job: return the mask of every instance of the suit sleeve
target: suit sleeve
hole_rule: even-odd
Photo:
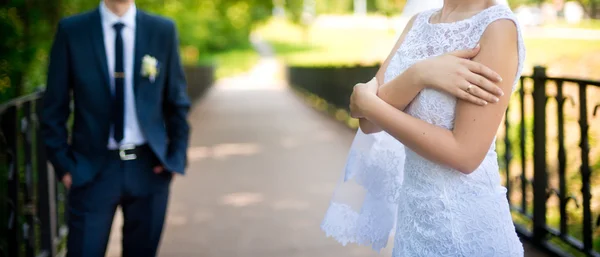
[[[164,116],[165,114],[167,134],[169,141],[168,152],[169,168],[174,172],[182,174],[185,173],[185,168],[187,164],[187,152],[190,128],[187,119],[190,103],[187,93],[186,81],[181,63],[179,51],[179,42],[177,32],[175,25],[172,22],[170,27],[171,33],[171,42],[169,59],[167,65],[167,84],[165,89]]]
[[[67,121],[70,115],[71,90],[70,57],[67,37],[62,22],[58,24],[58,28],[51,51],[48,72],[47,85],[43,101],[43,109],[41,113],[41,125],[48,158],[53,165],[57,176],[59,180],[68,172],[72,172],[74,166],[74,162],[70,152],[70,148],[68,141]]]

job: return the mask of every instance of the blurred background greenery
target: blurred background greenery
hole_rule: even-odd
[[[222,65],[233,64],[233,73],[240,67],[245,67],[249,65],[237,62],[231,56],[240,56],[242,60],[253,60],[255,56],[249,45],[249,34],[255,24],[270,17],[273,4],[271,0],[216,0],[210,1],[188,0],[139,0],[135,2],[139,8],[174,19],[178,26],[184,62],[190,64],[215,62]],[[44,84],[48,55],[57,23],[63,17],[90,10],[98,6],[99,0],[13,0],[0,6],[0,30],[2,41],[0,48],[0,102],[29,92]]]
[[[182,54],[185,65],[217,65],[216,78],[222,78],[249,70],[260,59],[251,45],[249,35],[254,34],[274,46],[276,53],[286,61],[300,65],[350,65],[379,63],[387,54],[404,24],[395,22],[400,16],[407,0],[342,0],[330,1],[296,0],[137,0],[138,8],[169,17],[176,21],[180,33]],[[11,0],[0,5],[0,33],[2,40],[0,47],[0,102],[34,91],[44,84],[48,55],[56,25],[62,17],[93,9],[98,6],[99,0]],[[597,54],[585,58],[596,63],[589,67],[589,60],[582,63],[581,59],[589,53],[600,52],[600,45],[593,41],[563,39],[557,40],[532,39],[527,41],[529,52],[528,64],[561,65],[559,73],[585,76],[589,74],[580,72],[584,66],[589,71],[599,63]],[[337,19],[338,22],[351,22],[357,26],[326,26],[328,17],[344,17],[356,11],[355,2],[364,2],[367,19]],[[600,28],[600,22],[592,19],[585,19],[576,25],[559,21],[543,24],[550,27]],[[586,12],[586,17],[597,17],[600,6],[600,0],[577,0]],[[537,5],[560,2],[555,0],[510,0],[509,4],[515,8],[524,5]],[[384,26],[361,26],[362,21],[368,23],[373,21],[383,21]]]
[[[216,66],[215,75],[217,79],[238,75],[249,71],[260,61],[260,54],[256,50],[256,42],[262,42],[272,47],[276,56],[289,66],[330,67],[357,66],[373,66],[379,64],[388,54],[410,16],[404,13],[407,0],[136,0],[138,8],[169,17],[176,22],[180,37],[182,59],[187,66]],[[600,80],[600,0],[579,0],[566,2],[562,0],[510,0],[506,1],[525,24],[523,28],[527,50],[527,57],[524,73],[528,74],[536,64],[548,67],[548,75]],[[0,103],[44,87],[49,51],[58,21],[64,17],[93,9],[98,6],[100,0],[0,0]],[[569,152],[569,187],[574,191],[580,188],[578,145],[579,141],[576,109],[566,110],[567,148],[576,149]],[[569,230],[577,236],[581,230],[579,209],[570,205]],[[581,19],[574,21],[566,19],[565,7],[568,2],[576,4],[582,9]],[[556,199],[552,197],[549,201],[548,222],[555,226],[559,219]],[[590,143],[595,146],[600,139],[599,119],[591,120]],[[556,129],[549,125],[548,153],[556,153]],[[600,170],[600,149],[592,147],[593,170]],[[592,195],[600,195],[600,175],[594,172]],[[335,115],[341,120],[356,122],[348,117],[347,113],[335,108]],[[519,134],[516,130],[510,133],[513,147],[518,146]],[[595,230],[595,249],[600,251],[600,230]],[[589,90],[589,99],[598,99],[600,90]],[[310,96],[324,109],[327,104],[325,100]],[[555,175],[556,165],[549,162],[549,170]],[[556,105],[549,101],[549,112],[556,111]],[[578,95],[574,87],[565,92],[570,95]],[[600,213],[600,205],[593,203],[594,213]],[[542,18],[544,10],[550,10],[549,18]],[[360,2],[365,3],[361,12],[355,4]],[[518,125],[518,119],[508,115],[514,124]],[[556,184],[557,180],[552,174],[550,184]],[[548,124],[555,124],[555,118],[548,118]],[[505,153],[501,146],[498,153]],[[526,135],[529,141],[532,131]]]
[[[274,46],[277,53],[287,61],[303,65],[348,65],[376,63],[383,59],[393,44],[399,29],[394,23],[377,29],[361,26],[340,28],[314,25],[315,17],[307,17],[307,13],[314,15],[346,15],[355,11],[355,0],[317,1],[312,0],[214,0],[210,1],[190,0],[137,0],[138,8],[170,17],[176,21],[180,34],[183,59],[186,65],[213,64],[217,66],[216,77],[220,78],[246,71],[259,59],[251,45],[249,35],[255,32]],[[0,6],[0,32],[3,40],[0,46],[0,102],[35,90],[44,83],[49,48],[51,44],[56,25],[62,17],[93,9],[98,5],[99,0],[12,0]],[[527,44],[530,51],[529,62],[538,64],[569,63],[562,70],[579,70],[581,53],[600,52],[600,43],[575,40],[528,40]],[[366,0],[366,10],[370,16],[394,17],[400,14],[407,0]],[[579,0],[589,17],[596,17],[600,0]],[[576,25],[557,22],[547,26],[600,28],[600,23],[591,19]],[[513,7],[529,4],[539,5],[545,2],[557,2],[541,0],[512,0],[508,3]],[[283,18],[272,18],[278,9],[285,15],[275,15]],[[595,62],[599,58],[591,57]],[[549,48],[556,51],[545,51]]]

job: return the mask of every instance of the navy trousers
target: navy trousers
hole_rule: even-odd
[[[172,174],[166,171],[158,175],[153,173],[153,168],[160,163],[148,146],[138,147],[137,159],[126,161],[120,159],[118,152],[111,152],[108,157],[103,168],[92,182],[77,188],[72,188],[69,192],[69,230],[67,246],[67,257],[104,257],[116,208],[120,205],[124,218],[124,224],[122,230],[123,239],[122,243],[123,257],[151,257],[156,255],[163,228],[169,195],[169,187]]]

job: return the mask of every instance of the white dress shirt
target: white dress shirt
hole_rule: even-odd
[[[108,9],[104,2],[101,2],[100,9],[104,38],[104,42],[109,74],[111,90],[114,94],[115,41],[116,39],[116,32],[112,25],[119,22],[125,25],[121,32],[124,45],[124,72],[125,76],[124,85],[124,112],[124,137],[120,144],[115,141],[113,136],[113,132],[111,129],[108,145],[108,149],[118,149],[120,145],[142,145],[146,142],[145,138],[139,126],[137,114],[133,84],[134,78],[133,69],[134,71],[134,50],[136,22],[136,7],[134,3],[125,14],[121,18]]]

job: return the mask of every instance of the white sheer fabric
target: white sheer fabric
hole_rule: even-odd
[[[523,256],[523,250],[514,230],[504,188],[501,185],[495,145],[491,145],[487,156],[479,168],[468,176],[457,171],[429,161],[408,149],[385,132],[365,136],[359,129],[352,145],[344,172],[321,227],[326,233],[342,243],[355,243],[372,246],[377,252],[386,246],[389,237],[397,223],[393,257],[418,256]],[[489,24],[500,19],[507,19],[517,23],[512,11],[505,5],[496,5],[485,10],[468,19],[454,23],[432,24],[428,20],[437,10],[426,11],[419,14],[401,46],[395,54],[386,71],[385,82],[389,81],[419,60],[453,51],[474,47]],[[448,129],[454,128],[456,98],[433,89],[423,89],[407,108],[406,113],[432,124]],[[522,36],[519,30],[518,46],[519,52],[519,64],[516,82],[521,73],[525,52]]]
[[[352,144],[343,174],[321,226],[328,236],[333,237],[344,245],[348,243],[355,243],[363,245],[371,245],[374,250],[378,251],[386,247],[388,239],[396,221],[398,206],[399,192],[402,181],[404,162],[404,146],[385,132],[367,135],[359,129]]]

